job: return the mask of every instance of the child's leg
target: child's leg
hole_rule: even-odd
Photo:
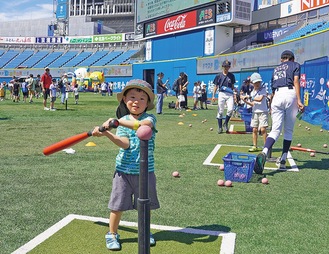
[[[254,127],[253,130],[253,146],[256,147],[257,147],[258,132],[258,127]]]
[[[197,98],[194,98],[194,102],[193,109],[196,109],[197,107],[197,102],[198,104]]]
[[[257,145],[258,131],[258,127],[253,127],[252,137],[253,145],[248,151],[251,152],[256,152],[257,150]]]
[[[111,211],[109,219],[109,232],[113,234],[116,234],[118,230],[118,229],[122,214],[122,211]]]

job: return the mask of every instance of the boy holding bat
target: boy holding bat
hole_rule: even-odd
[[[140,142],[136,134],[136,130],[142,125],[147,125],[152,128],[153,132],[152,136],[148,143],[148,161],[149,183],[150,209],[158,209],[160,206],[157,196],[156,185],[156,178],[154,172],[154,144],[156,131],[155,127],[157,118],[153,115],[146,112],[154,108],[154,95],[151,85],[145,81],[136,79],[129,81],[121,93],[117,94],[117,98],[120,104],[117,110],[117,114],[119,125],[115,135],[108,130],[103,132],[96,126],[92,132],[92,136],[102,137],[106,137],[116,145],[120,147],[116,160],[115,173],[113,179],[111,196],[108,206],[110,210],[109,225],[109,232],[105,235],[106,245],[109,250],[121,250],[121,245],[119,241],[118,227],[123,211],[137,209],[137,201],[139,194]],[[101,126],[107,128],[114,119],[110,118]],[[151,233],[150,238],[150,245],[155,246],[155,241]]]

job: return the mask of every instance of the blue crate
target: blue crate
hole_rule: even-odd
[[[239,153],[231,152],[226,155],[222,158],[224,162],[224,172],[225,180],[230,180],[236,182],[249,182],[249,181],[252,176],[253,170],[255,163],[256,159],[256,155],[251,154]]]
[[[241,113],[241,118],[242,120],[251,122],[252,114],[253,113],[247,113],[243,112],[245,113]]]
[[[242,113],[241,115],[241,119],[244,121],[245,125],[246,132],[252,132],[252,128],[253,129],[250,125],[251,123],[252,113]]]

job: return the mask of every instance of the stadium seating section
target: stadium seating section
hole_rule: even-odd
[[[78,67],[101,66],[127,64],[131,64],[137,61],[133,57],[142,51],[144,47],[139,47],[136,50],[135,47],[123,49],[119,47],[114,49],[91,49],[85,48],[75,49],[36,49],[22,49],[0,48],[0,69],[4,68],[8,69],[13,68],[43,68],[48,66],[53,68],[70,67]],[[308,24],[286,36],[278,42],[283,42],[300,38],[320,31],[329,29],[329,21],[319,21],[319,22]]]
[[[279,41],[282,42],[283,42],[295,39],[309,35],[313,33],[322,31],[323,30],[329,29],[329,22],[323,21],[322,23],[322,21],[320,22],[309,24],[296,31]]]
[[[24,50],[20,49],[0,49],[0,68],[42,68],[49,67],[53,68],[70,67],[104,66],[107,65],[117,65],[131,63],[136,61],[129,59],[140,50],[140,49],[114,50],[100,50],[94,51],[70,49],[68,50],[49,50],[27,49]]]

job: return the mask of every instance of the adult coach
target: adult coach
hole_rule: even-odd
[[[51,83],[52,85],[52,77],[50,73],[50,71],[48,67],[45,68],[45,73],[41,76],[41,80],[40,81],[42,89],[43,95],[43,100],[44,110],[49,110],[49,109],[46,104],[47,104],[47,99],[50,95],[50,88],[49,90]]]
[[[157,89],[156,87],[157,93],[157,98],[156,113],[158,114],[162,114],[163,102],[164,94],[166,93],[167,89],[166,84],[167,86],[168,80],[167,80],[164,84],[162,80],[164,76],[164,73],[161,72],[157,74],[158,79],[157,80]]]
[[[230,66],[231,68],[231,63],[226,59],[222,64],[222,68],[223,68],[222,72],[216,75],[213,82],[214,86],[213,95],[212,100],[215,101],[215,95],[218,89],[218,111],[217,115],[218,125],[218,132],[219,134],[223,132],[223,126],[222,119],[225,107],[225,102],[227,106],[226,119],[225,117],[224,128],[227,133],[228,131],[228,124],[233,112],[234,104],[234,85],[236,81],[233,73],[229,72]]]
[[[285,169],[285,166],[288,152],[292,141],[294,125],[295,123],[298,110],[304,110],[304,106],[301,101],[300,90],[300,85],[299,81],[300,77],[300,64],[294,61],[294,53],[288,50],[284,50],[281,55],[281,64],[275,68],[272,77],[272,98],[271,105],[272,125],[272,129],[267,138],[265,144],[263,151],[257,155],[255,168],[254,169],[255,173],[262,174],[268,152],[272,147],[279,137],[284,124],[284,136],[282,154],[278,159],[277,164],[280,165],[280,169]]]
[[[243,85],[241,87],[240,92],[240,96],[241,98],[246,96],[250,96],[252,91],[253,91],[254,87],[251,83],[251,79],[249,76],[247,79],[243,81]],[[252,108],[246,101],[245,104],[245,108],[246,108],[248,113],[252,113]]]

